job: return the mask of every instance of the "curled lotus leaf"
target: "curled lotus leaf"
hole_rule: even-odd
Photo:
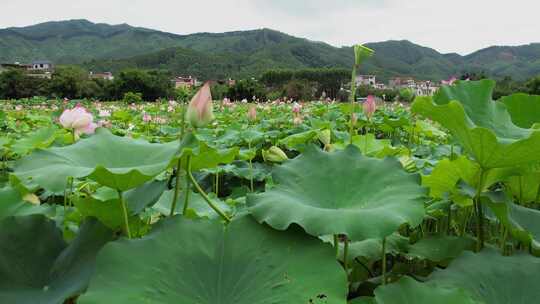
[[[381,239],[390,235],[402,225],[407,223],[414,227],[421,223],[424,213],[424,203],[425,189],[420,186],[420,175],[405,172],[398,160],[393,158],[377,159],[363,156],[357,147],[352,145],[341,151],[329,153],[312,146],[296,159],[288,161],[273,170],[273,178],[276,186],[263,193],[248,196],[247,201],[250,211],[259,222],[265,222],[276,229],[283,230],[294,223],[299,225],[312,235],[317,236],[344,234],[354,241],[376,238]]]
[[[413,104],[412,111],[436,121],[446,128],[450,130],[467,152],[472,155],[483,169],[502,168],[528,164],[540,161],[540,130],[526,128],[522,128],[513,123],[511,116],[504,103],[492,101],[492,93],[496,82],[489,80],[461,82],[453,86],[443,86],[434,97],[418,97]]]

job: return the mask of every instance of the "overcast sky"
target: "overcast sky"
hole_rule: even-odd
[[[264,28],[272,28],[292,35],[329,43],[338,46],[395,39],[405,39],[446,53],[455,52],[466,54],[491,45],[517,45],[540,41],[540,0],[320,0],[83,0],[0,0],[0,28],[15,26],[24,26],[46,21],[84,18],[94,22],[103,22],[113,24],[124,23],[181,34],[200,32],[218,32]]]

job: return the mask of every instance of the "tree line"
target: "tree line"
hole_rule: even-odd
[[[191,94],[182,90],[176,90],[172,81],[172,76],[168,71],[154,70],[130,69],[119,72],[113,80],[91,79],[87,71],[77,66],[62,66],[57,68],[50,79],[38,78],[29,76],[23,71],[14,69],[0,73],[0,99],[17,99],[38,96],[53,98],[116,100],[123,100],[126,94],[130,97],[137,93],[141,100],[152,101],[162,98],[177,98],[181,95],[185,97]],[[346,101],[349,95],[346,84],[350,82],[351,72],[346,69],[329,68],[325,69],[279,70],[270,70],[266,72],[258,79],[251,78],[237,81],[234,85],[217,82],[212,84],[212,91],[214,99],[249,100],[255,98],[261,100],[273,100],[283,97],[296,100],[314,100],[322,97]],[[495,99],[518,92],[540,95],[540,76],[524,82],[515,81],[508,77],[498,81],[494,93]],[[357,96],[362,97],[373,95],[377,96],[386,101],[392,101],[397,98],[404,101],[410,101],[415,95],[407,90],[383,89],[378,89],[368,86],[358,86],[357,91]],[[467,74],[460,78],[475,80],[486,78],[486,74]]]

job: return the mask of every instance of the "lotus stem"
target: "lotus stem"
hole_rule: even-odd
[[[249,161],[250,179],[250,189],[252,193],[254,192],[254,188],[253,173],[253,167],[252,160],[250,157]],[[251,143],[248,144],[248,149],[252,150],[251,149]]]
[[[195,179],[192,174],[190,166],[188,166],[188,171],[187,173],[191,182],[199,193],[211,208],[223,218],[227,223],[231,223],[231,219],[220,209],[215,205],[200,186]]]
[[[484,178],[485,172],[483,168],[480,168],[480,178],[479,183],[477,187],[477,191],[474,200],[476,210],[477,220],[476,230],[477,234],[477,243],[476,247],[477,251],[483,250],[484,244],[484,220],[483,209],[481,203],[480,198],[484,185]]]
[[[185,217],[187,216],[187,212],[189,205],[189,199],[191,191],[190,186],[190,180],[188,174],[186,174],[186,178],[185,183],[186,181],[185,191],[184,204],[182,213],[184,216]],[[188,155],[187,157],[187,161],[186,166],[188,171],[190,172],[191,170],[191,156]]]
[[[386,277],[386,270],[387,272],[386,265],[386,237],[384,237],[382,241],[382,285],[386,285],[387,282]]]
[[[351,85],[350,102],[351,106],[350,110],[351,112],[350,117],[349,136],[350,134],[349,144],[352,145],[353,143],[354,124],[353,119],[355,106],[356,92],[356,81],[357,67],[355,63],[353,66],[351,78]]]
[[[131,239],[131,234],[129,226],[128,215],[127,208],[125,202],[123,198],[123,192],[120,190],[118,190],[118,194],[123,213],[124,221],[125,228],[128,239]]]
[[[332,237],[334,237],[334,246],[336,255],[336,259],[339,259],[339,239],[337,234],[336,234]]]
[[[345,239],[344,245],[344,249],[343,258],[344,268],[347,278],[349,277],[348,266],[348,257],[349,241],[347,237]]]
[[[176,176],[175,186],[174,195],[171,206],[170,215],[171,216],[173,216],[176,208],[177,207],[178,197],[180,189],[180,181],[181,163],[181,158],[177,161]]]
[[[215,178],[215,192],[216,196],[220,197],[219,196],[219,173],[220,172],[216,171]]]

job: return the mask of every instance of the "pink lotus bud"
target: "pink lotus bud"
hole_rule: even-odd
[[[251,121],[255,121],[257,118],[257,112],[256,105],[252,104],[251,106],[250,104],[247,115],[249,120]]]
[[[210,87],[210,83],[206,82],[200,90],[196,94],[192,99],[188,107],[186,114],[186,120],[189,121],[192,126],[197,127],[203,127],[209,124],[214,118],[213,112],[212,99]]]
[[[296,114],[300,113],[301,109],[301,105],[295,102],[292,107],[292,112]]]
[[[356,126],[358,119],[357,115],[356,113],[352,113],[351,118],[353,126]]]
[[[151,121],[152,119],[151,115],[149,115],[149,114],[145,112],[142,117],[143,122],[146,122],[147,123]]]
[[[377,107],[376,104],[374,96],[370,96],[372,95],[368,96],[366,101],[365,101],[363,105],[363,109],[364,113],[368,119],[372,119],[371,118],[375,112]]]

